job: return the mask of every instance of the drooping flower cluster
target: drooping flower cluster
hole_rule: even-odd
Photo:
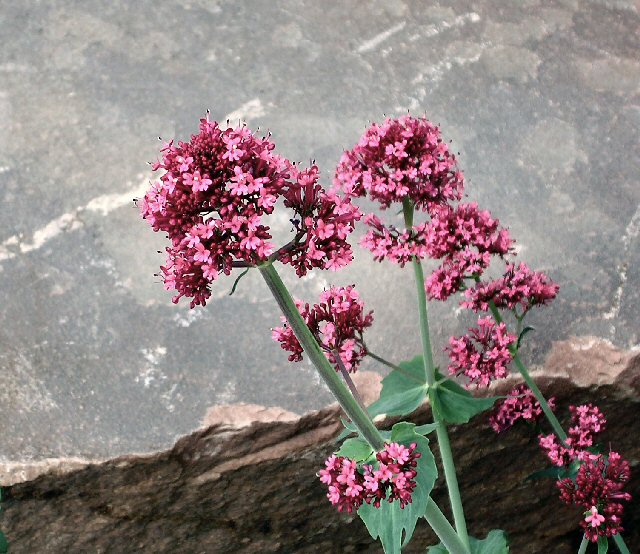
[[[478,386],[488,386],[492,380],[506,377],[508,373],[508,366],[511,360],[509,346],[515,342],[516,337],[508,332],[504,323],[497,324],[491,317],[478,318],[478,327],[469,329],[468,334],[458,337],[451,337],[446,350],[450,358],[449,371],[451,375],[464,375],[469,378],[471,384]]]
[[[296,236],[290,247],[285,247],[279,257],[280,262],[292,264],[299,276],[305,275],[307,271],[315,267],[325,269],[337,270],[349,264],[353,258],[351,247],[346,239],[354,229],[355,223],[362,216],[357,207],[351,203],[350,198],[338,196],[335,191],[325,192],[318,182],[319,174],[318,167],[314,165],[309,169],[301,171],[294,167],[291,172],[295,180],[283,193],[285,206],[292,209],[296,215],[291,219],[296,231]]]
[[[373,124],[367,129],[355,147],[343,153],[336,171],[334,183],[348,195],[361,197],[366,195],[380,203],[383,208],[388,208],[392,202],[401,202],[408,197],[418,209],[428,211],[434,206],[461,199],[463,187],[463,177],[457,166],[455,156],[441,137],[440,130],[425,118],[416,118],[405,116],[398,119],[386,119],[381,125]]]
[[[320,294],[320,303],[312,306],[296,301],[297,306],[303,319],[324,350],[330,362],[338,367],[336,353],[348,371],[355,372],[366,353],[362,338],[363,331],[373,323],[373,311],[365,313],[364,306],[357,291],[351,286],[346,287],[332,287]],[[272,338],[281,343],[281,348],[290,352],[289,361],[302,361],[303,350],[292,329],[287,325],[286,318],[280,317],[285,326],[273,328]]]
[[[324,469],[319,472],[320,481],[328,486],[327,496],[332,504],[340,511],[351,512],[358,509],[364,502],[379,507],[383,500],[390,502],[398,500],[402,509],[412,501],[412,494],[416,486],[415,482],[417,461],[421,455],[416,449],[416,442],[406,446],[397,443],[385,444],[384,450],[376,454],[377,468],[366,463],[362,468],[363,472],[359,471],[356,462],[345,457],[333,455],[326,460]]]
[[[284,197],[285,204],[295,212],[296,235],[282,261],[293,264],[300,276],[312,267],[336,269],[348,263],[353,256],[346,240],[360,214],[348,198],[341,198],[334,192],[325,192],[317,182],[317,168],[301,171],[285,158],[274,153],[275,146],[268,137],[259,138],[244,126],[233,129],[224,129],[207,119],[201,119],[199,132],[187,142],[165,143],[162,148],[162,160],[153,165],[153,169],[164,172],[139,202],[140,212],[154,230],[166,232],[172,244],[167,249],[167,261],[161,269],[166,290],[176,290],[175,303],[183,296],[192,298],[191,307],[205,304],[210,295],[210,284],[221,274],[229,274],[235,265],[255,265],[278,253],[263,217],[272,213],[279,198]]]
[[[533,423],[539,420],[543,414],[542,408],[529,387],[525,384],[520,384],[511,390],[506,399],[496,404],[495,408],[489,418],[491,426],[497,434],[512,427],[518,420],[522,420]],[[550,397],[547,402],[553,410],[555,407],[555,397]]]
[[[478,283],[475,287],[465,290],[466,300],[461,303],[463,307],[478,311],[486,311],[489,306],[489,301],[493,301],[498,308],[504,308],[513,309],[519,306],[522,314],[529,310],[532,306],[549,304],[557,294],[559,286],[547,277],[544,273],[530,270],[526,264],[520,263],[517,267],[513,264],[508,264],[506,273],[499,279],[485,283]]]
[[[628,462],[622,459],[618,453],[612,451],[606,456],[602,454],[589,456],[580,466],[575,479],[567,478],[558,481],[557,485],[560,490],[560,497],[566,504],[575,504],[586,510],[580,523],[588,539],[593,542],[597,542],[599,537],[604,536],[609,537],[623,531],[622,523],[623,509],[622,501],[627,501],[631,500],[631,494],[621,491],[630,477],[630,467]]]
[[[576,406],[570,406],[572,417],[572,425],[568,431],[568,436],[563,445],[555,434],[540,435],[539,443],[553,464],[559,467],[567,467],[576,459],[582,461],[589,458],[590,453],[588,449],[594,445],[594,435],[604,430],[606,423],[605,417],[599,409],[591,404]]]

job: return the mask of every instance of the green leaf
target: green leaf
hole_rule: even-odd
[[[599,537],[597,544],[598,546],[598,554],[606,554],[608,551],[609,544],[608,542],[608,538],[604,536]]]
[[[438,425],[437,423],[433,423],[429,424],[425,424],[420,426],[415,427],[415,431],[417,434],[425,436],[425,435],[429,434],[437,429]]]
[[[505,533],[501,530],[491,530],[485,539],[480,540],[470,537],[471,554],[508,554],[509,550],[508,541]]]
[[[380,398],[367,408],[372,418],[382,413],[390,416],[411,414],[422,403],[426,396],[427,388],[422,356],[416,356],[412,361],[398,363],[402,371],[395,369],[383,379]]]
[[[353,422],[347,421],[341,417],[340,418],[342,423],[345,428],[338,436],[335,440],[335,442],[339,442],[351,434],[358,433],[357,427]]]
[[[7,553],[9,549],[9,545],[7,540],[6,537],[2,531],[0,531],[0,554],[4,554]]]
[[[526,334],[530,332],[531,331],[535,331],[535,328],[531,326],[526,326],[521,332],[518,338],[517,343],[517,349],[519,349],[521,345],[522,340]]]
[[[504,531],[498,530],[492,530],[485,539],[479,540],[472,537],[469,538],[470,544],[471,554],[508,554],[509,550],[508,541]],[[450,554],[441,542],[440,544],[428,548],[427,553],[430,554]]]
[[[424,514],[429,496],[437,477],[437,470],[434,459],[429,447],[429,440],[416,433],[414,424],[404,422],[393,425],[389,441],[407,445],[416,442],[416,448],[421,454],[416,467],[416,485],[412,497],[412,502],[401,509],[398,500],[391,503],[383,501],[378,509],[372,505],[364,504],[359,508],[358,513],[373,538],[379,538],[386,554],[400,554],[402,545],[410,540],[417,522]]]
[[[468,391],[452,380],[447,378],[443,378],[438,374],[438,385],[430,389],[429,393],[429,397],[433,407],[446,423],[455,424],[466,423],[474,416],[492,407],[496,400],[503,397],[473,397]]]
[[[373,450],[366,440],[360,437],[356,437],[345,440],[340,449],[335,453],[339,456],[346,457],[357,462],[361,462],[369,459],[373,453]]]
[[[248,268],[240,274],[235,280],[231,290],[229,294],[229,296],[233,295],[235,292],[238,284],[241,279],[248,273],[251,268]]]

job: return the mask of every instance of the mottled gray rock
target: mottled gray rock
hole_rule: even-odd
[[[457,0],[426,4],[418,1],[368,2],[149,0],[140,1],[4,0],[0,3],[0,278],[2,298],[0,318],[0,460],[24,465],[68,456],[88,460],[168,448],[177,437],[196,429],[210,407],[240,402],[269,406],[300,414],[325,406],[332,400],[308,364],[290,365],[268,333],[280,316],[258,275],[248,275],[233,298],[227,296],[232,280],[219,282],[205,311],[173,306],[156,278],[163,241],[140,220],[131,202],[149,183],[148,161],[157,157],[157,136],[186,138],[209,107],[214,118],[246,118],[250,126],[272,130],[280,152],[295,160],[317,159],[327,182],[343,148],[352,146],[368,120],[411,110],[441,123],[444,135],[452,139],[466,173],[469,197],[494,211],[516,236],[523,260],[546,271],[563,286],[554,306],[532,316],[539,331],[528,340],[528,358],[540,364],[554,341],[573,335],[595,335],[627,349],[639,344],[640,190],[638,183],[639,15],[633,2]],[[285,275],[297,296],[310,300],[328,284],[357,284],[377,321],[367,340],[372,348],[396,361],[412,357],[419,348],[411,273],[374,263],[360,251],[352,268],[340,274],[316,273],[303,282]],[[432,326],[438,347],[471,320],[449,303],[432,307]],[[287,231],[287,220],[274,222],[279,237]]]

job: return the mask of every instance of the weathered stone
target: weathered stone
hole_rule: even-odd
[[[171,450],[147,456],[128,456],[61,474],[49,474],[7,488],[0,527],[6,531],[14,553],[154,552],[211,553],[301,552],[381,552],[357,518],[338,514],[327,502],[324,490],[315,475],[327,455],[336,447],[331,439],[340,431],[339,410],[334,406],[291,421],[255,421],[239,429],[237,418],[228,421],[229,410],[218,412],[224,419],[179,440]],[[577,527],[580,512],[560,503],[552,480],[527,481],[527,476],[546,465],[532,429],[523,426],[497,437],[488,427],[486,418],[480,415],[468,425],[452,428],[451,435],[469,527],[476,536],[484,536],[491,528],[502,528],[510,534],[513,553],[575,553],[581,537]],[[560,414],[566,414],[569,403],[596,402],[605,413],[609,423],[601,440],[619,451],[637,467],[640,451],[636,433],[640,396],[637,378],[640,355],[605,349],[600,341],[576,339],[566,343],[557,343],[549,358],[566,371],[565,377],[540,372],[538,380],[546,394],[556,396]],[[640,513],[637,502],[628,505],[625,521],[627,543],[633,553],[640,548]],[[435,540],[425,524],[420,523],[407,553],[422,552]],[[367,399],[380,388],[377,379],[363,374],[359,382]],[[597,360],[598,371],[590,384],[582,367],[588,359]],[[440,479],[433,495],[438,504],[447,506],[446,492]],[[418,424],[431,419],[426,404],[411,418]],[[628,489],[635,499],[640,498],[640,480],[635,473]],[[501,391],[513,383],[505,382],[497,389]],[[583,381],[577,385],[572,372]]]

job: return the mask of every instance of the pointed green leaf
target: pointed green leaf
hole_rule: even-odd
[[[407,415],[413,412],[425,399],[427,389],[422,356],[417,356],[412,360],[398,364],[402,371],[395,369],[382,380],[382,390],[379,399],[368,408],[369,414],[373,417],[382,414],[391,415]]]
[[[357,428],[353,422],[347,421],[344,418],[340,417],[341,422],[345,428],[338,436],[335,440],[335,442],[339,442],[350,435],[358,432]]]
[[[518,338],[517,343],[517,349],[519,349],[521,345],[522,340],[526,334],[530,332],[531,331],[535,331],[535,328],[531,326],[526,326],[521,332]]]
[[[409,541],[414,531],[417,520],[423,516],[426,509],[428,498],[437,477],[437,470],[433,456],[429,448],[429,440],[416,433],[414,424],[402,422],[393,426],[389,441],[407,445],[416,442],[416,448],[421,454],[416,467],[416,487],[412,495],[412,502],[401,509],[398,500],[392,503],[382,502],[380,508],[365,504],[358,509],[358,514],[364,522],[369,532],[374,539],[379,538],[386,554],[400,553],[402,545]]]
[[[425,436],[429,434],[437,429],[438,425],[437,423],[432,423],[430,424],[426,424],[419,426],[415,427],[415,431],[417,434]]]
[[[597,544],[598,546],[598,554],[607,554],[609,545],[608,540],[608,538],[604,536],[599,537]]]
[[[9,549],[9,545],[7,540],[6,537],[2,531],[0,531],[0,554],[5,554],[7,553]]]
[[[437,386],[431,388],[429,392],[429,397],[433,407],[439,413],[441,417],[446,423],[455,424],[466,423],[474,416],[492,407],[495,401],[502,397],[473,397],[471,393],[452,380],[447,378],[440,379],[440,375],[438,374],[439,381]]]
[[[369,459],[373,453],[373,450],[366,440],[360,437],[356,437],[345,440],[340,449],[335,453],[339,456],[346,457],[357,462],[361,462]]]
[[[449,554],[449,552],[442,543],[432,546],[428,547],[427,552],[427,554]]]

